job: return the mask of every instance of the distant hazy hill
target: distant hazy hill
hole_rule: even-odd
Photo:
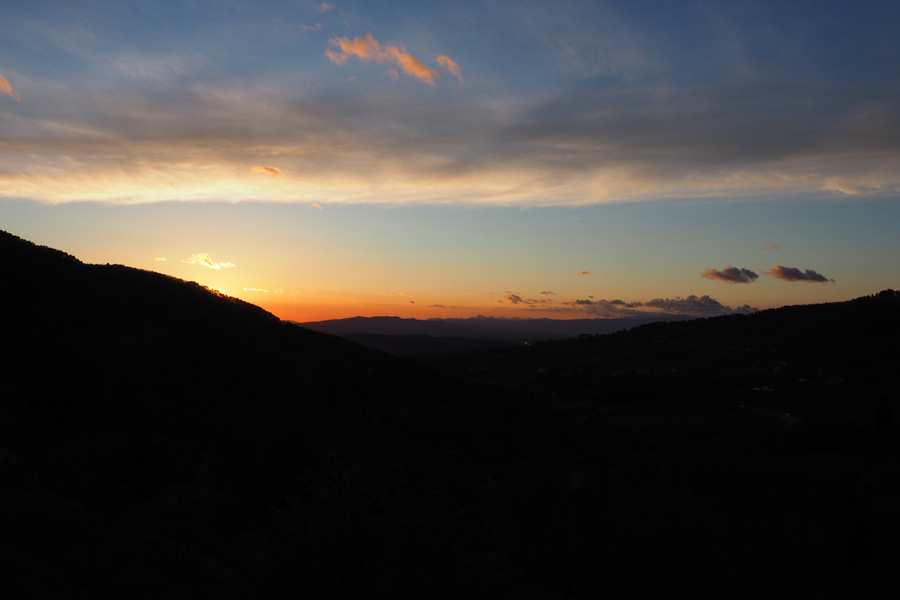
[[[407,361],[281,321],[262,309],[178,279],[117,265],[85,265],[72,256],[0,233],[0,598],[473,598],[664,597],[897,597],[900,556],[900,461],[897,428],[897,375],[900,365],[900,296],[891,290],[852,301],[674,323],[655,323],[620,332]],[[430,331],[407,323],[409,337],[466,340],[452,322],[428,323]]]
[[[544,318],[536,319],[514,319],[487,317],[418,320],[395,317],[361,317],[296,324],[312,330],[344,337],[373,348],[404,356],[420,356],[485,349],[541,341],[572,338],[584,335],[599,335],[634,327],[650,322],[684,320],[690,317],[661,315],[644,317],[562,320]]]

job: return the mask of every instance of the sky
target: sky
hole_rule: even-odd
[[[788,305],[846,300],[900,285],[900,18],[900,2],[809,2],[479,1],[475,2],[147,1],[143,2],[8,0],[0,12],[0,230],[71,253],[84,262],[122,264],[177,276],[260,305],[284,319],[307,321],[355,316],[603,318],[652,312],[706,316]]]

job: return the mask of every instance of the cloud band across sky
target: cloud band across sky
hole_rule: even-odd
[[[687,117],[670,106],[680,100],[661,96],[654,109],[641,100],[623,104],[613,95],[597,98],[592,115],[568,102],[537,105],[471,98],[459,105],[440,97],[423,102],[399,91],[344,99],[338,104],[326,94],[294,98],[288,89],[264,91],[196,83],[180,88],[161,86],[158,92],[138,98],[126,90],[97,92],[89,89],[70,89],[67,114],[47,119],[23,115],[5,123],[0,152],[6,169],[0,174],[0,194],[57,203],[85,200],[126,203],[172,200],[267,200],[291,202],[571,205],[687,197],[763,198],[784,195],[829,198],[842,195],[885,197],[900,191],[900,134],[891,146],[875,141],[900,132],[900,118],[885,113],[841,125],[828,146],[808,144],[785,153],[796,141],[780,142],[781,134],[756,134],[757,141],[747,145],[744,130],[752,125],[739,115],[715,116],[719,105],[698,97],[691,137],[674,125]],[[250,170],[262,164],[285,173],[277,186]],[[783,122],[757,123],[757,129],[776,132],[794,127],[787,112]],[[848,174],[842,189],[824,183],[837,171]],[[432,70],[411,67],[411,72],[433,82]],[[54,114],[44,100],[32,100],[38,110]],[[808,123],[809,129],[828,131],[829,123]],[[171,97],[179,97],[178,108],[173,112]],[[713,130],[704,119],[724,125]]]
[[[173,200],[403,204],[461,204],[572,206],[640,200],[810,197],[819,199],[893,197],[900,193],[900,114],[897,110],[896,55],[879,37],[898,9],[872,8],[863,30],[837,40],[823,34],[846,20],[845,8],[824,7],[818,25],[761,2],[771,36],[761,40],[757,25],[720,8],[671,8],[688,28],[659,29],[639,11],[627,19],[628,3],[541,9],[538,3],[509,3],[492,8],[463,1],[454,14],[478,15],[447,28],[446,13],[423,11],[413,27],[402,13],[329,3],[311,4],[305,17],[288,3],[257,14],[234,5],[220,11],[226,27],[155,27],[137,12],[122,11],[121,34],[113,36],[93,19],[73,19],[64,2],[54,11],[39,3],[0,22],[0,38],[24,50],[12,66],[0,65],[17,87],[0,75],[0,194],[52,203],[90,200],[127,204]],[[377,65],[421,85],[396,85],[386,77],[348,83],[346,64]],[[261,164],[284,174],[268,179],[251,170]],[[829,45],[812,43],[811,26]],[[684,35],[690,35],[696,51],[685,51]],[[28,102],[20,104],[19,85],[28,92]],[[102,2],[85,12],[103,13]],[[264,40],[251,32],[272,31]]]

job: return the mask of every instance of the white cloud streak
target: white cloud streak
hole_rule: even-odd
[[[231,262],[218,262],[213,260],[208,253],[198,253],[192,255],[190,258],[181,260],[184,264],[194,264],[215,270],[229,269],[237,266]]]

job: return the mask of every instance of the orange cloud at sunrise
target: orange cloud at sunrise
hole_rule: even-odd
[[[459,65],[447,56],[443,55],[439,55],[435,58],[444,71],[449,73],[458,79],[462,84],[463,79]]]
[[[11,85],[7,79],[0,74],[0,93],[4,94],[11,97],[17,102],[21,103],[21,98],[18,93],[14,91]]]
[[[350,58],[355,56],[361,60],[371,60],[396,64],[408,76],[416,78],[430,85],[434,85],[434,81],[438,74],[436,71],[426,66],[415,57],[408,53],[403,45],[388,44],[382,45],[369,32],[352,40],[346,37],[331,38],[326,53],[329,59],[338,64],[342,64]],[[453,63],[458,72],[458,67]]]

